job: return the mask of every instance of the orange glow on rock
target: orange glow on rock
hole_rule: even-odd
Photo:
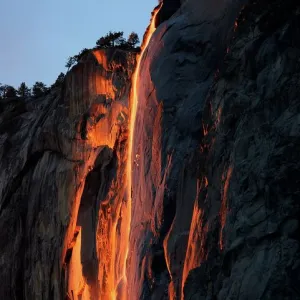
[[[126,194],[127,189],[126,182],[128,119],[129,112],[128,107],[129,82],[135,63],[135,54],[117,49],[103,49],[93,51],[84,62],[75,66],[67,76],[65,94],[65,98],[69,103],[70,107],[68,112],[70,120],[74,120],[75,132],[71,143],[64,145],[66,153],[70,152],[73,160],[70,178],[62,178],[66,183],[66,188],[58,191],[60,218],[68,225],[62,249],[61,264],[65,272],[66,292],[70,299],[120,299],[119,292],[126,261],[125,252],[128,242],[125,238],[128,222],[128,208]],[[99,180],[99,191],[89,192],[89,180]],[[125,82],[120,85],[116,84],[115,78],[116,74],[124,76]],[[107,171],[115,170],[115,173],[107,180]],[[72,184],[76,188],[69,188]],[[77,226],[82,226],[80,231]]]
[[[221,121],[221,117],[222,111],[220,107],[219,107],[216,114],[215,127],[218,127]]]
[[[234,32],[237,30],[238,26],[238,22],[236,21],[235,20],[234,27]]]
[[[71,259],[67,270],[68,274],[68,289],[67,293],[70,299],[79,300],[79,299],[86,300],[91,299],[89,289],[85,281],[82,270],[81,259],[80,255],[81,251],[81,227],[76,227],[74,238],[69,246],[69,250],[73,252],[72,253]]]
[[[104,51],[99,50],[95,50],[94,49],[93,54],[97,60],[99,65],[101,65],[107,72],[108,68],[108,65],[107,56]]]
[[[168,287],[168,291],[169,299],[171,300],[176,299],[176,291],[174,285],[172,273],[170,263],[170,258],[168,254],[169,253],[168,248],[168,243],[170,235],[171,231],[172,232],[174,224],[174,220],[167,235],[164,240],[163,244],[165,259],[167,267],[170,277],[170,282]]]
[[[200,266],[201,262],[206,258],[205,244],[207,231],[208,231],[208,223],[204,227],[203,220],[203,212],[198,205],[198,200],[199,194],[201,190],[204,186],[206,187],[208,183],[207,178],[204,178],[202,182],[198,181],[197,188],[197,192],[194,207],[190,229],[188,243],[187,248],[182,277],[181,294],[181,299],[184,299],[184,293],[183,295],[184,285],[190,271],[195,268]]]
[[[223,194],[220,211],[220,217],[221,227],[219,241],[219,246],[222,251],[224,247],[223,235],[223,231],[225,226],[227,214],[227,203],[228,191],[231,178],[232,174],[233,168],[230,166],[227,171],[226,179],[224,185]]]
[[[206,136],[208,135],[208,125],[202,124],[203,130],[203,135]]]

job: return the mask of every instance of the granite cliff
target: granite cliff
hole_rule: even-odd
[[[300,299],[299,199],[300,176],[300,4],[295,0],[250,1],[243,0],[217,1],[195,0],[177,1],[165,0],[156,10],[157,15],[151,22],[156,28],[152,36],[151,25],[141,54],[112,49],[94,51],[85,56],[67,75],[62,89],[55,89],[46,97],[34,100],[7,101],[0,104],[1,181],[0,216],[0,261],[0,299],[207,299],[246,299]],[[131,81],[136,67],[137,80]]]
[[[130,88],[130,80],[135,64],[135,54],[118,50],[110,49],[95,51],[84,57],[67,75],[63,89],[54,89],[46,98],[25,101],[21,100],[1,103],[1,204],[0,208],[1,246],[0,299],[77,299],[79,294],[85,299],[97,299],[101,292],[105,294],[107,284],[104,278],[114,271],[115,265],[111,258],[118,249],[110,238],[113,233],[120,234],[121,229],[117,232],[116,226],[123,202],[124,174],[126,149],[125,145],[128,129],[128,96]],[[103,281],[97,281],[101,274]],[[101,254],[105,249],[105,256]]]
[[[140,99],[136,122],[135,143],[135,154],[138,158],[138,164],[134,165],[133,214],[131,235],[133,251],[130,267],[137,272],[132,278],[132,287],[139,286],[138,297],[145,299],[183,298],[188,299],[298,299],[299,229],[299,164],[298,160],[299,132],[299,5],[296,1],[186,1],[172,17],[160,24],[153,36],[140,76],[143,80],[139,86]]]

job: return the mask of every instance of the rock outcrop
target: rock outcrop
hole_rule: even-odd
[[[87,55],[67,74],[63,88],[54,90],[44,98],[0,102],[0,163],[1,167],[0,204],[0,299],[156,299],[222,300],[259,299],[300,299],[299,198],[300,162],[300,4],[295,0],[249,1],[165,0],[156,19],[157,27],[141,60],[136,89],[138,98],[132,150],[132,195],[128,196],[128,142],[130,80],[136,63],[136,54],[116,49],[94,51]]]
[[[115,270],[107,270],[115,266],[103,257],[99,260],[102,249],[109,255],[112,247],[110,238],[120,217],[114,208],[122,206],[125,199],[121,192],[124,184],[124,175],[128,121],[128,97],[130,89],[130,80],[135,64],[135,54],[119,50],[109,49],[96,51],[87,55],[68,73],[62,90],[54,90],[46,98],[13,101],[1,104],[1,168],[0,239],[1,243],[0,262],[0,299],[76,299],[80,294],[85,299],[97,299],[101,290],[104,294],[105,289],[98,279],[98,275],[105,269],[108,275]]]

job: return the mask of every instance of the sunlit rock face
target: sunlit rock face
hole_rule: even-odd
[[[153,36],[142,62],[138,92],[139,96],[134,137],[133,160],[132,218],[130,240],[129,272],[132,276],[129,285],[136,299],[229,299],[300,299],[294,287],[299,284],[299,251],[298,182],[299,156],[297,152],[299,140],[299,88],[297,84],[299,68],[298,63],[292,64],[299,51],[297,32],[299,28],[299,12],[296,1],[264,1],[260,4],[251,3],[241,10],[247,1],[185,1],[177,12],[168,20],[160,24]]]
[[[128,121],[128,96],[130,89],[130,80],[135,64],[135,54],[118,50],[109,49],[88,54],[67,75],[63,88],[55,90],[45,97],[39,99],[17,100],[13,102],[1,103],[0,137],[1,151],[0,249],[0,299],[97,299],[101,292],[105,293],[106,289],[104,285],[115,268],[111,258],[108,262],[103,253],[104,249],[107,256],[112,250],[111,236],[122,233],[122,224],[118,210],[126,199],[121,190],[125,188],[124,175]],[[114,251],[121,252],[120,245],[116,245]],[[105,279],[101,278],[102,270],[106,269]],[[113,232],[116,223],[118,223],[118,232]]]
[[[300,8],[297,0],[252,1],[226,0],[188,0],[180,1],[165,1],[156,20],[157,28],[144,52],[134,90],[138,96],[129,98],[130,82],[136,62],[136,54],[112,49],[91,52],[68,73],[63,88],[54,90],[44,98],[0,102],[0,196],[0,299],[102,299],[106,300],[171,299],[208,300],[299,299],[300,271],[299,231],[300,109],[300,62]],[[129,140],[128,120],[133,110],[132,98],[137,98],[137,111],[133,133]],[[129,156],[128,140],[133,142],[131,167]]]

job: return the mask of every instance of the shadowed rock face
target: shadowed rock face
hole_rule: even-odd
[[[156,27],[157,27],[163,22],[167,20],[180,8],[181,4],[181,0],[161,0],[160,3],[163,2],[162,6],[157,16],[156,21]]]
[[[299,203],[300,157],[300,87],[300,5],[296,0],[222,1],[187,0],[181,1],[165,1],[157,21],[158,26],[142,59],[138,83],[138,102],[133,148],[131,221],[127,269],[128,294],[134,299],[224,299],[300,299]],[[0,180],[0,299],[115,299],[114,292],[124,266],[124,220],[126,216],[126,170],[130,80],[135,64],[135,54],[118,50],[109,49],[90,53],[68,73],[62,90],[55,90],[43,98],[0,102]]]
[[[204,247],[206,255],[201,264],[189,274],[185,288],[185,299],[207,299],[207,297],[221,299],[299,299],[299,254],[299,155],[300,129],[299,125],[300,91],[299,85],[300,67],[299,59],[300,51],[300,7],[298,1],[257,1],[245,6],[237,20],[234,36],[230,42],[223,66],[217,75],[206,102],[203,117],[203,125],[207,133],[201,143],[203,168],[202,172],[207,176],[208,186],[202,191],[205,201],[198,201],[198,206],[203,212],[202,230],[206,231]]]
[[[131,287],[139,286],[137,297],[159,299],[172,298],[181,297],[182,281],[187,276],[184,272],[186,251],[192,219],[194,205],[200,195],[202,183],[199,171],[200,142],[203,136],[202,115],[206,97],[213,82],[215,73],[222,62],[226,47],[226,36],[233,26],[235,18],[234,11],[239,11],[240,3],[232,7],[232,11],[226,11],[226,4],[216,7],[206,4],[207,15],[200,10],[205,8],[204,1],[202,6],[195,6],[193,12],[190,5],[185,6],[170,19],[160,25],[153,36],[143,61],[142,71],[140,75],[139,101],[134,138],[134,154],[136,161],[133,167],[133,200],[131,240],[132,254],[129,265],[133,269],[128,273],[136,275],[131,278]],[[198,267],[199,261],[195,258],[185,270],[187,274],[190,268]],[[200,246],[196,251],[201,251]]]
[[[242,11],[243,1],[187,1],[176,14],[158,27],[143,59],[140,77],[139,100],[134,139],[133,193],[132,208],[130,274],[134,274],[129,285],[136,290],[137,299],[178,299],[185,294],[185,299],[300,299],[296,287],[299,283],[298,273],[299,247],[298,186],[299,174],[298,169],[299,115],[298,55],[299,7],[296,1],[265,1],[249,3]]]
[[[77,299],[77,295],[82,295],[83,299],[94,299],[98,297],[101,285],[98,281],[98,275],[108,262],[103,259],[99,263],[99,257],[104,243],[108,254],[110,247],[109,235],[111,228],[104,229],[98,227],[112,202],[111,214],[106,214],[107,224],[116,222],[113,208],[123,201],[121,194],[115,195],[117,190],[122,188],[120,183],[124,175],[125,158],[128,121],[128,95],[130,87],[130,79],[135,63],[135,54],[111,49],[103,51],[96,51],[88,55],[68,73],[62,90],[54,90],[47,97],[39,99],[20,100],[0,104],[2,113],[0,122],[1,140],[1,166],[0,237],[1,244],[0,263],[0,299],[65,299],[66,295],[71,299]],[[113,182],[114,190],[110,190]],[[100,245],[98,236],[102,238]]]

